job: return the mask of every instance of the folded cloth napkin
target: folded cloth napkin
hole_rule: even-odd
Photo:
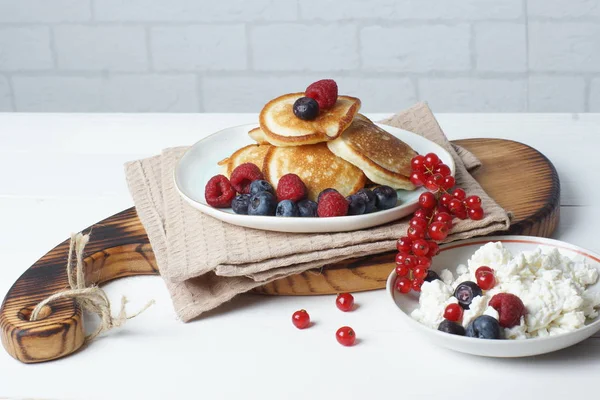
[[[127,180],[138,215],[147,232],[161,273],[171,295],[177,315],[184,321],[188,321],[242,293],[276,279],[351,258],[394,250],[397,238],[404,235],[408,225],[405,219],[381,226],[353,232],[306,234],[280,233],[243,228],[222,222],[204,214],[188,205],[179,195],[174,185],[173,172],[177,162],[187,148],[171,148],[163,151],[161,155],[128,163],[125,167]],[[510,223],[508,214],[485,193],[469,172],[479,166],[478,160],[466,150],[451,144],[444,135],[428,106],[424,102],[382,121],[383,123],[417,133],[442,146],[453,156],[456,166],[455,177],[458,185],[471,194],[480,196],[486,213],[481,221],[463,220],[456,223],[446,242],[508,229]]]

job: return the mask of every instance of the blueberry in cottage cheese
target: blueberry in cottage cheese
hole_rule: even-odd
[[[498,339],[501,337],[500,326],[496,319],[487,315],[481,315],[474,319],[467,327],[465,332],[467,337],[472,337],[486,339]]]
[[[444,270],[439,273],[440,279],[424,283],[421,288],[419,306],[410,316],[435,330],[443,320],[443,311],[448,304],[459,302],[453,295],[458,286],[465,281],[476,281],[475,270],[481,266],[488,266],[493,269],[497,284],[491,289],[473,298],[461,321],[463,327],[468,328],[479,316],[486,315],[498,321],[498,312],[487,303],[498,293],[510,293],[520,298],[525,307],[525,315],[521,317],[519,324],[510,328],[500,328],[500,336],[506,339],[521,339],[550,336],[573,331],[584,326],[587,320],[597,318],[600,305],[600,293],[585,289],[598,281],[598,270],[587,265],[582,257],[570,258],[560,253],[558,249],[541,246],[532,251],[524,251],[513,256],[500,242],[490,242],[480,248],[471,256],[466,265],[459,265],[454,275],[448,270]]]

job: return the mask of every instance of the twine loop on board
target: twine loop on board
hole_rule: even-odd
[[[46,305],[58,299],[65,298],[72,298],[76,300],[84,310],[98,315],[101,319],[101,323],[97,330],[86,336],[85,341],[89,342],[103,332],[122,325],[129,319],[133,318],[143,312],[154,303],[154,300],[149,301],[141,310],[134,314],[127,316],[126,309],[127,298],[122,295],[120,310],[116,317],[112,315],[110,302],[104,290],[95,285],[85,287],[85,276],[83,266],[83,256],[85,247],[89,241],[89,234],[76,233],[71,235],[67,265],[67,275],[70,288],[52,295],[47,298],[36,305],[31,314],[30,321],[36,321],[42,308]],[[75,256],[75,270],[73,270],[73,253]]]

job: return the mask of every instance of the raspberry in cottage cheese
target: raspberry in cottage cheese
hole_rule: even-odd
[[[587,265],[582,257],[570,258],[561,254],[556,248],[540,247],[533,251],[524,251],[513,256],[500,242],[490,242],[478,249],[468,261],[467,265],[459,265],[456,270],[456,276],[448,270],[441,271],[439,280],[426,282],[422,285],[418,308],[413,311],[411,315],[414,319],[434,329],[444,320],[443,315],[446,305],[459,302],[453,295],[454,291],[459,284],[466,281],[475,281],[475,271],[481,266],[488,266],[494,270],[496,284],[492,289],[473,299],[468,310],[465,310],[461,323],[465,329],[477,317],[485,314],[498,320],[498,312],[487,304],[496,293],[511,293],[519,297],[525,306],[526,314],[521,319],[519,324],[511,328],[502,328],[504,339],[522,339],[549,336],[573,331],[584,326],[586,319],[597,318],[600,305],[600,294],[585,289],[598,281],[598,270]]]

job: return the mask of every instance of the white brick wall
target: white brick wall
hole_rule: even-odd
[[[361,97],[364,111],[394,111],[420,100],[428,101],[437,112],[506,112],[510,111],[555,112],[600,111],[600,0],[218,0],[0,0],[0,111],[32,111],[215,112],[258,111],[264,102],[284,92],[301,91],[312,81],[323,78],[336,78],[342,93]]]

